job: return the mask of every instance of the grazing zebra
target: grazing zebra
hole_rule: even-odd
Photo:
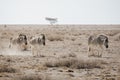
[[[101,53],[100,54],[98,50],[97,53],[98,51],[98,57],[102,57],[103,46],[106,46],[104,47],[108,48],[108,37],[104,35],[98,35],[100,36],[95,37],[97,36],[90,36],[88,39],[89,51],[88,56],[91,56],[92,56],[92,55],[93,55],[94,57],[94,52],[93,51],[96,51],[96,49],[101,49]],[[91,55],[91,51],[92,53],[93,54]]]
[[[46,45],[45,40],[45,35],[43,34],[41,34],[38,36],[31,37],[30,41],[29,42],[29,43],[31,46],[33,56],[36,56],[37,53],[37,57],[40,52],[40,49],[43,44],[45,46]]]
[[[27,40],[27,39],[26,35],[22,34],[19,34],[19,36],[15,38],[11,37],[10,39],[10,43],[9,48],[13,47],[13,45],[18,47],[23,50],[26,50],[27,48],[27,43],[28,45]]]

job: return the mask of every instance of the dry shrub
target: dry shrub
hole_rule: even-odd
[[[46,67],[58,67],[57,64],[54,63],[56,62],[50,61],[47,62],[43,65]]]
[[[0,73],[4,72],[11,73],[15,73],[17,70],[14,68],[8,65],[0,64]]]
[[[36,71],[47,70],[47,67],[44,66],[40,64],[35,64],[37,65],[27,66],[26,67],[26,68],[31,69],[35,69]]]
[[[63,58],[67,58],[67,55],[62,55],[59,57]]]
[[[22,76],[15,80],[42,80],[41,76],[30,75],[28,76],[24,75],[26,76]]]
[[[71,58],[69,59],[65,59],[52,62],[50,61],[51,62],[47,62],[46,61],[45,66],[50,67],[65,67],[79,69],[85,69],[88,68],[86,69],[98,68],[102,68],[102,65],[106,63],[107,62],[105,62],[101,60],[95,60],[97,59],[93,60],[84,60],[80,59],[82,60],[78,59]]]
[[[114,36],[118,34],[120,32],[118,31],[110,31],[110,32],[106,34],[109,36]]]
[[[120,76],[120,67],[118,67],[118,73]]]
[[[114,40],[116,41],[120,41],[120,34],[118,34],[114,36]]]
[[[10,33],[6,32],[2,32],[4,33],[1,33],[1,39],[9,39],[10,37]]]
[[[37,58],[42,57],[47,57],[45,55],[41,54],[38,55],[33,57]]]
[[[118,75],[117,80],[120,80],[120,76],[119,77]]]
[[[43,66],[41,66],[41,65],[36,68],[38,71],[44,70],[47,70],[47,67]]]
[[[49,41],[63,41],[64,39],[64,37],[62,35],[52,34],[47,37]]]
[[[50,79],[47,75],[43,76],[44,75],[31,74],[32,75],[28,74],[30,75],[25,75],[16,77],[14,80],[50,80]]]
[[[80,46],[83,44],[81,43],[76,44],[79,46]]]
[[[76,54],[73,53],[69,53],[69,57],[76,57]]]
[[[75,41],[76,39],[76,37],[74,36],[69,35],[67,36],[66,37],[67,40]]]
[[[76,54],[74,53],[70,53],[66,55],[62,55],[59,57],[63,58],[74,57],[76,57]]]
[[[80,36],[81,34],[82,33],[75,32],[71,34],[74,36]]]

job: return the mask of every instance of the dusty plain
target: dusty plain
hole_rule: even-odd
[[[0,80],[120,80],[120,25],[5,25],[0,25]],[[21,33],[26,34],[28,38],[32,36],[41,34],[45,34],[46,38],[46,44],[45,46],[41,46],[39,54],[39,56],[33,57],[29,46],[28,44],[28,49],[25,51],[20,50],[17,48],[9,48],[10,40],[11,37],[15,37],[19,35]],[[100,34],[104,34],[108,36],[109,40],[109,47],[108,49],[104,49],[102,57],[95,57],[97,56],[88,57],[88,37],[91,35],[98,35]]]

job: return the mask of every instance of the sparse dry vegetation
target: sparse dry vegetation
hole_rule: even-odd
[[[61,35],[53,34],[51,34],[46,38],[50,41],[63,41],[64,39],[65,38]]]
[[[47,75],[43,74],[45,75],[40,75],[31,74],[27,75],[21,76],[15,78],[14,80],[50,80],[50,79]]]
[[[106,34],[109,36],[114,36],[120,33],[120,32],[116,30],[117,31],[111,31],[108,33]]]
[[[73,53],[69,53],[69,57],[76,57],[76,54]]]
[[[4,72],[11,73],[15,73],[17,70],[9,65],[1,64],[0,65],[0,73]]]
[[[114,36],[114,40],[116,41],[120,41],[120,34],[118,34]]]
[[[65,67],[77,69],[89,69],[98,68],[102,68],[103,64],[107,64],[105,61],[99,60],[94,59],[96,60],[85,60],[79,59],[75,58],[77,59],[73,58],[69,58],[68,60],[68,58],[66,59],[60,60],[52,62],[47,62],[46,61],[45,66],[50,67]]]
[[[0,80],[119,80],[120,78],[120,67],[119,69],[120,63],[120,34],[120,26],[118,25],[110,25],[107,27],[105,27],[101,25],[91,25],[93,26],[87,25],[70,25],[72,26],[66,25],[50,25],[52,26],[46,25],[7,25],[6,29],[3,25],[3,27],[0,26]],[[46,38],[46,44],[44,47],[40,47],[39,53],[38,56],[33,57],[31,51],[31,49],[28,44],[28,50],[24,51],[19,50],[17,47],[9,49],[9,41],[10,37],[15,37],[19,35],[21,33],[23,33],[27,35],[29,42],[29,37],[36,35],[43,34],[45,34]],[[104,34],[109,37],[109,48],[104,50],[103,52],[103,56],[102,57],[98,57],[94,56],[88,57],[88,38],[91,34],[95,35]]]
[[[66,55],[62,55],[59,57],[63,58],[74,57],[76,57],[76,54],[74,53],[70,53]]]

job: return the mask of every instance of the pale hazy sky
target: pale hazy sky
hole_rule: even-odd
[[[120,24],[120,0],[0,0],[0,24],[48,24],[48,23],[45,19],[45,17],[54,17],[58,18],[58,24]]]

